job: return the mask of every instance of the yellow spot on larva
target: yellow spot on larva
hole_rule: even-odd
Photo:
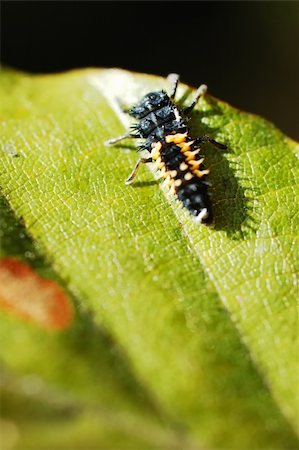
[[[173,196],[174,195],[176,194],[175,189],[175,181],[170,188],[170,192]]]
[[[193,178],[193,174],[189,172],[185,174],[184,179],[188,181],[192,179]]]
[[[182,162],[179,167],[181,171],[184,171],[188,169],[188,165],[184,162]]]
[[[155,142],[157,143],[153,143],[152,146],[151,155],[152,159],[157,160],[160,156],[160,151],[162,147],[162,146],[161,142]]]
[[[180,179],[178,179],[174,181],[174,186],[178,187],[182,184],[182,180]]]
[[[187,133],[182,134],[180,133],[176,133],[178,134],[170,135],[166,136],[165,139],[166,143],[171,143],[178,144],[186,141]]]
[[[174,182],[172,178],[168,175],[166,179],[165,178],[166,185],[170,187],[173,186]]]
[[[168,175],[168,174],[165,169],[165,167],[162,167],[161,172],[162,177],[166,178]]]
[[[174,170],[170,171],[170,173],[171,177],[175,178],[177,175],[177,171],[175,170]]]
[[[157,149],[155,150],[160,151],[162,147],[162,143],[159,141],[160,142],[156,142],[151,144],[152,148],[153,149]]]

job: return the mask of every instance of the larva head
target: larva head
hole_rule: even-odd
[[[130,110],[129,114],[137,119],[140,119],[144,117],[152,111],[154,111],[160,108],[169,104],[170,100],[166,92],[162,91],[157,91],[149,93],[143,97],[139,103]]]

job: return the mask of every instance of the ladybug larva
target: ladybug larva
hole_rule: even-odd
[[[198,88],[190,105],[182,109],[178,108],[174,101],[179,79],[178,74],[170,74],[168,78],[172,84],[170,96],[163,90],[149,93],[143,97],[139,103],[127,111],[129,115],[138,120],[126,134],[106,141],[106,145],[112,145],[126,138],[139,138],[143,139],[137,150],[147,151],[148,155],[139,159],[130,175],[126,180],[126,184],[132,183],[136,176],[138,169],[142,163],[153,163],[169,187],[172,194],[176,197],[195,219],[199,223],[208,224],[212,222],[212,211],[207,177],[209,170],[203,168],[203,157],[201,157],[201,144],[208,142],[221,149],[226,149],[226,146],[205,135],[192,139],[187,125],[190,113],[195,106],[199,98],[207,92],[207,86],[203,84]]]

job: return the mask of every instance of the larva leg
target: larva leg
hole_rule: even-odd
[[[179,75],[175,73],[172,73],[168,75],[167,79],[171,84],[171,92],[169,96],[171,100],[174,100],[176,93],[179,80]]]
[[[136,138],[140,137],[133,134],[130,133],[132,132],[127,132],[127,133],[122,135],[115,138],[110,139],[106,141],[105,140],[105,145],[108,146],[114,145],[116,143],[122,140],[129,138]]]
[[[197,90],[193,99],[190,105],[182,110],[183,115],[186,115],[190,113],[193,109],[201,96],[205,95],[205,94],[207,91],[207,86],[204,84],[202,84]]]
[[[212,138],[206,135],[204,135],[200,137],[195,139],[195,144],[199,144],[207,143],[207,142],[213,145],[218,148],[223,150],[227,149],[227,146],[223,144],[218,142]]]
[[[136,176],[138,170],[141,164],[145,163],[149,163],[152,162],[152,158],[150,157],[148,158],[140,158],[137,162],[133,169],[133,170],[127,179],[126,178],[125,184],[131,184],[134,180]]]

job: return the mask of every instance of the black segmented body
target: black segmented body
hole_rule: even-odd
[[[205,181],[208,171],[202,169],[202,159],[199,152],[200,148],[188,135],[189,131],[180,111],[164,91],[148,93],[140,102],[129,111],[130,115],[139,120],[132,128],[133,132],[136,137],[144,138],[146,140],[139,146],[140,150],[146,150],[150,152],[152,158],[156,163],[157,168],[162,171],[162,175],[166,180],[172,191],[194,217],[200,217],[200,222],[209,224],[212,220],[212,213],[207,181]]]
[[[143,157],[139,159],[132,172],[125,183],[130,184],[134,179],[141,163],[153,162],[164,178],[171,191],[182,203],[197,222],[206,224],[212,222],[212,211],[206,176],[209,172],[202,167],[203,159],[200,154],[200,144],[208,141],[219,148],[226,149],[225,145],[219,143],[207,136],[201,136],[192,141],[187,125],[188,114],[193,109],[200,96],[204,95],[207,89],[207,85],[201,85],[197,90],[194,98],[189,106],[181,110],[177,107],[173,100],[175,96],[179,78],[178,74],[169,74],[173,82],[172,93],[169,97],[165,91],[158,91],[149,93],[142,98],[140,102],[127,112],[138,121],[131,128],[130,132],[106,142],[110,146],[123,139],[130,138],[139,138],[144,139],[138,149],[145,150],[150,154],[148,158]]]
[[[140,103],[132,108],[129,112],[130,115],[139,120],[139,122],[132,126],[136,136],[147,139],[139,148],[151,151],[151,143],[163,140],[166,135],[174,132],[179,133],[183,133],[187,131],[187,127],[184,120],[181,118],[179,110],[170,99],[166,92],[162,91],[148,93],[140,102]]]

